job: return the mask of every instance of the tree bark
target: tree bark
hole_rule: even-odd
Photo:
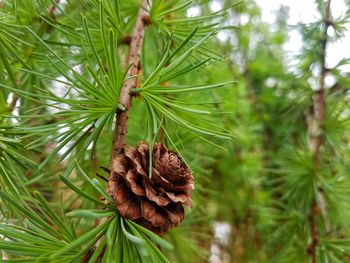
[[[131,89],[137,86],[138,73],[140,72],[141,66],[140,58],[143,41],[146,28],[149,23],[149,15],[143,7],[147,5],[148,1],[144,0],[140,8],[135,27],[132,38],[131,38],[129,51],[127,61],[127,65],[130,66],[127,74],[128,78],[125,82],[121,90],[119,99],[119,103],[125,107],[125,110],[117,110],[116,115],[116,123],[113,142],[110,165],[115,156],[124,152],[124,148],[126,144],[126,139],[128,124],[129,113],[132,103],[133,97],[131,93]]]
[[[145,8],[149,3],[147,0],[143,0],[138,13],[133,34],[129,43],[129,49],[126,66],[129,67],[127,75],[127,79],[122,86],[118,103],[122,105],[126,110],[121,110],[119,108],[116,112],[116,121],[113,141],[109,166],[111,171],[113,161],[119,154],[123,154],[126,143],[126,139],[128,124],[129,113],[132,103],[133,96],[131,90],[133,88],[138,86],[139,79],[141,71],[141,51],[143,43],[146,27],[150,23],[149,16]],[[99,225],[104,223],[108,218],[103,218],[98,223]],[[99,256],[102,258],[104,253],[104,249]],[[100,243],[101,239],[95,245],[96,248]],[[107,193],[108,191],[108,179],[107,181]]]
[[[321,70],[319,82],[319,88],[315,92],[313,99],[313,108],[311,116],[308,117],[308,125],[309,147],[311,151],[313,163],[315,174],[319,168],[321,160],[321,149],[324,143],[324,136],[323,131],[326,113],[326,100],[325,79],[327,71],[326,62],[326,53],[328,38],[328,29],[331,24],[331,10],[330,8],[331,0],[327,0],[325,9],[323,35],[321,43],[320,66]],[[311,242],[307,250],[311,258],[312,263],[317,263],[317,248],[319,244],[319,236],[317,228],[317,220],[318,212],[320,209],[325,222],[326,230],[330,231],[330,225],[328,221],[327,211],[325,199],[321,190],[318,186],[316,180],[316,193],[315,198],[311,205],[309,218],[310,222],[310,226]],[[317,196],[319,197],[317,201]]]

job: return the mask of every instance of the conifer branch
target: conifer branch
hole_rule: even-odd
[[[315,93],[313,97],[313,110],[312,115],[308,124],[308,130],[310,142],[309,146],[312,153],[313,164],[316,172],[320,166],[321,156],[321,149],[324,143],[324,135],[322,131],[325,122],[326,106],[326,102],[325,77],[327,72],[326,63],[326,51],[328,39],[328,35],[327,33],[328,29],[331,24],[331,12],[330,8],[331,0],[326,1],[324,23],[323,36],[321,42],[320,64],[321,70],[319,84],[319,89]],[[325,202],[322,191],[317,188],[317,193],[319,196],[320,208],[315,200],[312,202],[310,210],[310,223],[311,243],[308,248],[308,252],[311,258],[311,263],[316,263],[317,259],[317,247],[319,243],[319,238],[316,221],[319,209],[321,209],[321,212],[325,221],[326,229],[329,225],[327,217],[327,211]]]
[[[318,166],[320,162],[321,153],[320,152],[322,144],[323,146],[324,140],[323,135],[321,131],[323,127],[325,119],[326,104],[325,97],[325,77],[327,72],[326,63],[326,51],[328,39],[327,33],[328,29],[331,24],[330,19],[330,4],[331,0],[328,0],[326,4],[325,13],[324,29],[321,44],[320,64],[321,70],[320,78],[319,83],[319,88],[314,95],[313,113],[316,126],[316,134],[313,134],[313,139],[312,143],[311,148],[313,152],[313,160],[315,165]]]
[[[316,263],[316,250],[319,243],[319,237],[317,229],[316,221],[318,212],[318,207],[316,201],[314,200],[311,205],[311,210],[309,218],[310,224],[310,231],[312,239],[311,243],[309,246],[307,251],[311,258],[311,262],[314,263]]]
[[[130,77],[124,82],[119,99],[119,104],[124,106],[125,110],[118,109],[116,112],[116,123],[110,161],[110,167],[111,169],[113,160],[118,154],[122,154],[124,152],[124,148],[126,144],[126,137],[128,125],[129,111],[131,107],[133,97],[131,89],[139,86],[141,70],[141,51],[146,28],[150,22],[148,14],[144,7],[150,3],[146,0],[143,0],[137,17],[133,35],[128,41],[129,49],[127,61],[127,66],[129,67],[127,76]],[[104,218],[97,223],[101,226],[108,218]],[[104,249],[99,256],[99,258],[103,258]],[[101,243],[101,238],[95,246],[95,248]]]
[[[136,22],[135,28],[132,37],[130,41],[130,47],[127,60],[127,65],[130,66],[128,71],[128,75],[130,78],[126,80],[121,90],[119,101],[120,104],[124,106],[125,110],[117,110],[116,115],[116,125],[114,135],[111,158],[110,166],[113,159],[117,154],[123,153],[126,142],[126,137],[128,125],[129,111],[131,107],[133,97],[130,89],[137,87],[137,76],[140,71],[141,67],[140,57],[145,31],[147,26],[150,22],[148,13],[144,8],[148,3],[148,1],[144,0],[140,8]]]

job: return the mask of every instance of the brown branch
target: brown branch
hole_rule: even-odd
[[[308,131],[310,143],[309,146],[312,153],[314,171],[316,172],[319,168],[321,160],[321,149],[324,143],[324,138],[323,129],[325,121],[326,109],[326,100],[325,79],[327,71],[326,62],[326,53],[328,38],[327,32],[330,25],[332,25],[331,18],[331,10],[330,8],[331,0],[327,0],[325,10],[323,36],[321,42],[321,47],[320,62],[321,70],[319,84],[319,89],[315,93],[313,97],[313,110],[312,115],[308,117]],[[310,209],[310,223],[311,243],[307,250],[311,258],[311,263],[316,263],[317,259],[317,248],[319,244],[319,238],[316,221],[317,221],[318,210],[320,209],[325,222],[326,228],[329,228],[330,224],[328,223],[327,210],[323,193],[317,186],[316,188],[316,196],[318,196],[319,205],[317,204],[316,199],[312,202]]]
[[[54,18],[54,13],[56,10],[56,5],[58,5],[60,2],[60,0],[56,0],[56,4],[53,4],[51,5],[48,11],[48,14],[49,16]]]
[[[141,50],[145,32],[146,27],[150,23],[149,16],[146,11],[143,7],[141,7],[138,15],[133,35],[130,42],[130,46],[127,60],[127,64],[130,66],[128,73],[129,79],[126,80],[121,90],[119,101],[119,103],[125,107],[125,111],[119,110],[116,113],[116,125],[114,135],[111,157],[110,166],[115,156],[124,152],[124,148],[126,143],[126,137],[128,125],[129,111],[131,107],[133,97],[131,93],[131,89],[137,86],[137,74],[140,68],[140,60]],[[147,0],[143,0],[142,6],[146,6],[148,1]]]
[[[311,207],[311,212],[309,217],[310,225],[310,230],[312,238],[312,241],[308,248],[307,252],[311,257],[311,261],[312,263],[316,263],[316,250],[319,243],[319,239],[316,222],[316,218],[318,213],[318,207],[316,201],[313,201]]]
[[[315,93],[313,99],[313,116],[315,123],[316,128],[312,135],[313,138],[311,148],[313,151],[313,160],[315,165],[318,166],[320,162],[320,149],[324,142],[323,134],[321,132],[324,125],[325,119],[326,108],[325,93],[325,79],[327,71],[326,64],[326,50],[327,46],[328,38],[327,32],[329,27],[332,23],[330,21],[330,6],[331,0],[328,0],[326,4],[325,16],[323,37],[321,43],[322,46],[320,60],[321,71],[319,83],[319,89]]]
[[[124,83],[121,90],[118,104],[124,105],[125,110],[118,109],[116,112],[116,123],[110,160],[110,171],[112,168],[112,164],[115,157],[124,153],[124,148],[126,144],[126,139],[128,124],[129,113],[132,103],[133,95],[130,89],[140,87],[140,76],[142,72],[141,67],[141,51],[146,28],[150,23],[150,19],[148,14],[144,7],[148,5],[149,1],[143,0],[138,14],[132,38],[128,38],[129,50],[127,60],[127,65],[129,68],[127,76],[128,78]],[[103,224],[108,218],[103,218],[97,224]],[[96,243],[95,248],[101,243],[101,239]],[[103,257],[105,248],[98,257]],[[108,183],[107,185],[107,192],[108,190]],[[90,255],[86,256],[90,258]]]

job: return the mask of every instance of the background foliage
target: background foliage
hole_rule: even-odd
[[[142,74],[131,112],[127,141],[134,147],[139,140],[150,142],[162,141],[181,154],[193,171],[196,179],[193,209],[186,211],[186,221],[161,238],[132,222],[120,217],[105,189],[104,177],[108,176],[102,167],[108,167],[113,135],[115,111],[124,109],[118,102],[120,90],[127,77],[128,39],[132,34],[140,5],[139,1],[81,0],[37,0],[19,1],[1,0],[0,8],[0,258],[9,262],[278,262],[349,262],[350,254],[349,105],[349,75],[342,70],[348,59],[331,68],[321,62],[326,50],[322,45],[341,39],[346,32],[349,12],[345,10],[341,17],[326,17],[327,3],[320,0],[316,1],[320,20],[310,24],[287,25],[288,8],[280,7],[274,26],[261,21],[261,9],[253,2],[220,1],[222,9],[214,13],[210,8],[212,1],[153,0],[151,6],[145,6],[149,13],[151,22],[147,29],[141,53]],[[310,122],[315,113],[315,97],[320,87],[323,72],[334,79],[334,83],[325,86],[325,116],[322,124]],[[293,58],[284,49],[290,29],[299,30],[303,39],[303,50]],[[321,144],[319,160],[315,165],[315,155],[310,145],[315,124]],[[187,16],[191,7],[199,11],[198,16]],[[324,35],[325,25],[333,29],[335,33]],[[219,32],[224,33],[225,39],[216,36]]]

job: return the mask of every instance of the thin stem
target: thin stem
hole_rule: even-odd
[[[116,123],[110,161],[110,170],[112,170],[112,165],[113,161],[119,154],[123,154],[126,143],[126,137],[128,125],[129,112],[132,104],[133,95],[131,89],[140,87],[140,76],[142,72],[141,67],[141,52],[145,31],[148,24],[150,23],[149,16],[144,7],[151,4],[147,0],[143,0],[139,10],[134,30],[133,35],[128,42],[129,46],[129,50],[127,60],[127,66],[129,66],[128,74],[129,78],[125,81],[120,93],[119,104],[121,104],[125,107],[124,111],[118,109],[116,112]],[[98,223],[99,225],[104,223],[108,218],[103,218]],[[101,238],[95,246],[95,248],[101,243]],[[109,192],[108,180],[111,178],[108,178],[107,183],[107,192]],[[103,258],[104,249],[99,257]]]
[[[132,88],[136,88],[137,86],[138,73],[140,73],[141,66],[140,59],[141,51],[146,27],[149,23],[149,16],[146,11],[143,7],[141,7],[139,11],[133,35],[130,42],[130,46],[127,61],[127,65],[130,65],[128,76],[132,76],[132,78],[127,79],[124,84],[121,90],[119,101],[120,105],[121,104],[125,107],[125,111],[119,110],[116,113],[116,124],[112,149],[110,165],[115,156],[124,152],[124,148],[126,144],[126,137],[128,125],[129,111],[131,107],[133,98],[131,90]],[[147,6],[148,0],[143,0],[142,6]]]
[[[317,229],[316,220],[318,212],[318,207],[316,201],[313,201],[311,207],[311,211],[309,219],[310,223],[310,230],[312,238],[312,242],[308,248],[308,252],[311,257],[311,261],[312,263],[316,263],[317,260],[316,253],[317,255],[316,250],[319,243],[319,238]]]
[[[313,163],[316,172],[319,168],[321,159],[321,149],[324,143],[324,135],[322,131],[325,122],[326,106],[326,102],[325,77],[327,72],[326,63],[326,53],[328,38],[327,32],[330,25],[332,24],[330,20],[331,18],[331,10],[330,8],[331,0],[326,1],[324,23],[323,36],[321,42],[320,64],[321,70],[319,84],[319,89],[315,93],[313,97],[313,111],[308,124],[308,130],[310,142],[309,146],[312,153]],[[310,223],[311,243],[308,248],[308,252],[311,258],[311,263],[316,263],[317,259],[317,248],[319,244],[319,238],[316,221],[317,221],[318,210],[320,209],[326,224],[326,228],[330,228],[327,217],[327,211],[325,201],[323,194],[316,186],[316,196],[319,196],[318,201],[320,202],[319,207],[315,199],[312,203],[310,209]]]
[[[54,17],[54,13],[56,10],[56,5],[58,5],[60,2],[60,0],[56,0],[56,2],[55,0],[56,4],[53,4],[51,5],[48,11],[48,15],[51,17]]]

